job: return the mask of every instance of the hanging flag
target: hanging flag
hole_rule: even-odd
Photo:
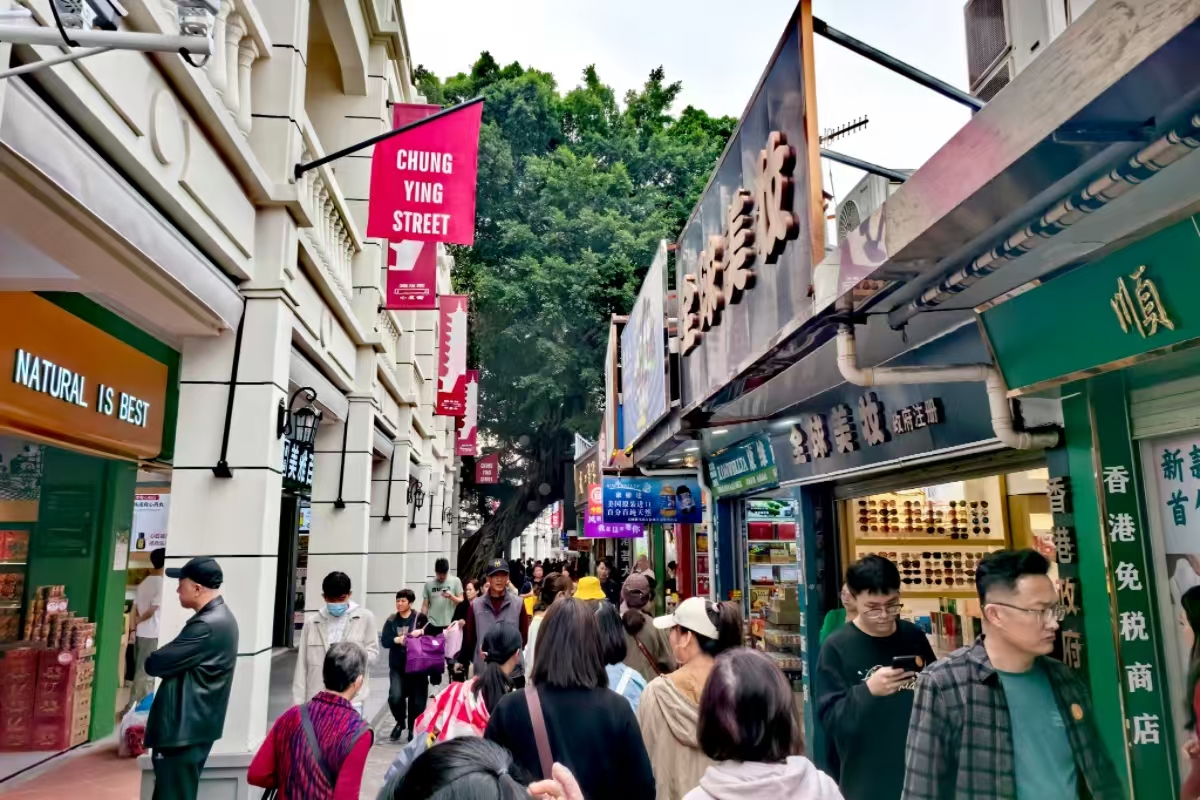
[[[387,260],[386,308],[396,310],[432,310],[437,308],[436,286],[437,276],[437,244],[433,242],[407,241],[388,242]]]
[[[448,295],[439,298],[438,385],[435,410],[437,414],[447,416],[463,416],[467,406],[466,387],[468,297],[463,295]]]
[[[459,110],[376,144],[373,151],[367,229],[367,236],[393,240],[437,242],[471,245],[474,241],[478,145],[483,103],[476,102]],[[428,106],[408,107],[397,105],[393,121],[405,125],[427,116]]]
[[[468,370],[466,380],[466,402],[465,415],[456,419],[456,455],[461,456],[478,456],[477,444],[478,434],[477,426],[478,416],[478,388],[479,372],[475,370]]]
[[[487,484],[499,484],[500,465],[499,456],[498,452],[481,457],[476,463],[475,472],[475,483],[480,485]]]

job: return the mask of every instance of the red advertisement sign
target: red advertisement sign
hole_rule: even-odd
[[[406,240],[389,242],[387,253],[387,263],[386,308],[396,310],[431,310],[437,308],[436,286],[437,276],[437,243]]]
[[[439,298],[438,385],[435,410],[438,415],[449,416],[463,416],[466,412],[467,398],[466,394],[468,305],[468,297],[464,295],[448,295]]]
[[[552,531],[560,531],[563,527],[563,504],[559,501],[553,504],[550,519],[550,523]]]
[[[480,485],[487,484],[499,484],[500,462],[498,453],[492,453],[479,459],[476,463],[475,472],[475,483]]]
[[[466,380],[466,410],[464,415],[456,419],[456,454],[460,456],[476,456],[478,452],[477,442],[478,438],[478,386],[479,374],[477,370],[468,370]]]
[[[367,236],[395,240],[474,244],[477,162],[482,103],[475,103],[463,109],[376,144],[373,153],[367,228]],[[412,107],[396,106],[393,121],[402,124],[427,116],[427,106]]]

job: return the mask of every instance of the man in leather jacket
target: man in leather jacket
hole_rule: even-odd
[[[146,674],[162,679],[150,711],[145,738],[146,746],[153,749],[152,761],[155,774],[154,800],[195,800],[201,772],[214,742],[221,737],[232,685],[238,644],[238,624],[218,591],[223,581],[223,572],[215,560],[207,556],[190,559],[182,568],[165,570],[168,577],[180,579],[177,591],[181,605],[196,612],[186,623],[176,638],[150,655],[145,662]]]

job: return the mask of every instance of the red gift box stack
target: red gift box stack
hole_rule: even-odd
[[[79,663],[75,655],[67,651],[43,650],[39,657],[31,747],[35,750],[61,750],[69,747],[74,721],[77,669]]]
[[[35,706],[35,688],[38,674],[39,650],[27,647],[9,650],[0,661],[0,751],[18,751],[30,749]]]

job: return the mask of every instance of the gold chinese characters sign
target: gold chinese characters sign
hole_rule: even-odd
[[[167,387],[167,366],[33,293],[0,293],[0,427],[126,458],[152,458],[160,454]]]
[[[1135,330],[1144,338],[1155,335],[1161,326],[1173,331],[1175,327],[1165,308],[1158,288],[1153,280],[1146,276],[1146,265],[1141,265],[1127,278],[1134,285],[1131,293],[1124,276],[1117,278],[1118,290],[1110,302],[1123,331],[1129,333]]]
[[[755,192],[740,188],[736,191],[725,213],[725,227],[722,234],[709,236],[699,264],[699,276],[685,275],[682,295],[683,327],[681,345],[683,355],[688,355],[700,345],[704,333],[720,325],[724,307],[741,301],[745,293],[755,286],[755,266],[775,264],[787,241],[797,238],[800,223],[792,211],[796,152],[782,132],[774,131],[769,134],[765,148],[759,154]]]

